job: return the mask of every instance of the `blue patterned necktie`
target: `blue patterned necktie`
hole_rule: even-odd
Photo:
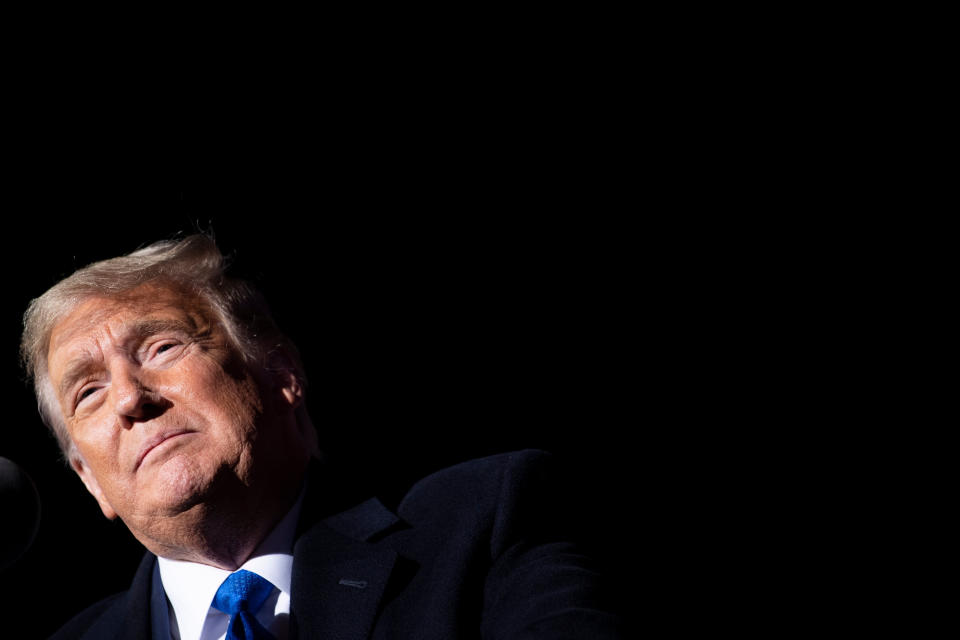
[[[225,640],[275,640],[273,636],[260,624],[255,615],[274,588],[273,584],[257,574],[244,570],[239,570],[229,576],[219,588],[213,600],[213,607],[231,616]]]

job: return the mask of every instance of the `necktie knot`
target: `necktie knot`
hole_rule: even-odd
[[[274,589],[274,585],[264,578],[255,573],[245,570],[239,570],[228,577],[219,588],[213,600],[213,607],[231,616],[227,640],[269,637],[260,635],[265,632],[254,616]]]

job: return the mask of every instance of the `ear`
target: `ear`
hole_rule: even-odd
[[[268,368],[274,387],[278,390],[291,409],[296,409],[302,405],[304,397],[304,390],[293,355],[285,348],[281,346],[271,351],[269,355]]]
[[[88,466],[78,454],[73,454],[70,458],[71,466],[78,475],[90,493],[97,501],[105,517],[110,520],[117,519],[117,514],[107,500],[103,492]]]

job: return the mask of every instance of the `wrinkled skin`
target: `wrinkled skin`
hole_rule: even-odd
[[[168,286],[147,283],[118,298],[90,298],[81,303],[53,329],[48,355],[49,375],[75,448],[70,462],[108,519],[120,517],[136,538],[157,555],[208,564],[230,570],[237,569],[296,499],[311,450],[296,417],[304,392],[281,352],[269,370],[245,365],[211,309],[199,299]]]

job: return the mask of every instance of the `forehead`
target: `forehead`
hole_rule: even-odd
[[[187,294],[170,286],[154,284],[146,284],[116,296],[94,296],[85,299],[55,325],[50,335],[48,359],[53,360],[57,352],[79,340],[100,335],[105,332],[123,332],[125,327],[131,327],[147,319],[167,320],[182,323],[188,327],[205,324],[212,318],[208,308],[197,296]]]

